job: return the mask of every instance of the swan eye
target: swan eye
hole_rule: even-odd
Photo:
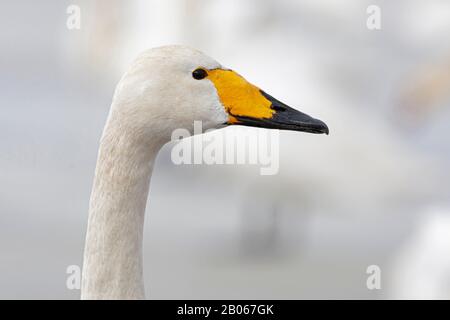
[[[202,69],[203,68],[199,68],[195,70],[192,73],[193,78],[197,80],[199,80],[204,79],[207,75],[207,74],[206,70]]]

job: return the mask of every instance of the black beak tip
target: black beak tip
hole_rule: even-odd
[[[311,118],[311,122],[308,124],[303,126],[299,126],[301,127],[300,131],[304,131],[303,130],[311,133],[320,134],[324,134],[329,135],[329,129],[327,125],[322,121],[317,119]]]
[[[326,133],[324,134],[329,135],[329,130],[328,126],[324,123],[323,123],[322,127],[321,131],[322,129],[322,133]]]

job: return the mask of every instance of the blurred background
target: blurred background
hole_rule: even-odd
[[[198,48],[284,102],[328,123],[330,136],[280,132],[280,174],[261,177],[258,166],[205,165],[175,166],[170,159],[170,146],[166,146],[159,155],[151,183],[145,227],[144,262],[147,297],[153,299],[241,299],[359,298],[363,299],[450,298],[450,133],[450,2],[445,0],[347,1],[317,0],[225,0],[41,1],[2,1],[0,13],[0,88],[0,298],[78,299],[80,291],[66,289],[67,266],[81,265],[91,185],[94,172],[98,143],[108,112],[114,88],[129,62],[141,51],[149,47],[177,43]],[[370,264],[381,268],[381,290],[369,290],[366,284]],[[381,8],[381,30],[369,30],[366,25],[370,4]],[[80,6],[81,28],[72,30],[66,27],[69,5]]]

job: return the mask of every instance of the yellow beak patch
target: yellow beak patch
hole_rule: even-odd
[[[218,93],[220,99],[222,103],[229,115],[229,123],[236,123],[239,121],[233,116],[242,116],[260,119],[264,118],[267,119],[271,119],[275,111],[271,107],[271,102],[263,96],[259,88],[250,83],[241,76],[233,71],[220,69],[207,70],[207,77],[214,85]]]

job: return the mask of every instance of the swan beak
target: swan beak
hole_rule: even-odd
[[[316,119],[308,115],[288,106],[261,90],[262,95],[271,102],[270,108],[275,111],[270,118],[254,118],[250,116],[235,116],[237,121],[235,124],[274,129],[297,131],[299,131],[317,134],[329,134],[329,128],[323,121]]]
[[[243,77],[231,70],[219,69],[208,70],[208,78],[214,85],[222,103],[229,116],[228,124],[233,125],[241,125],[273,129],[299,131],[318,134],[329,134],[329,128],[323,121],[316,119],[289,106],[281,102],[247,81]]]

